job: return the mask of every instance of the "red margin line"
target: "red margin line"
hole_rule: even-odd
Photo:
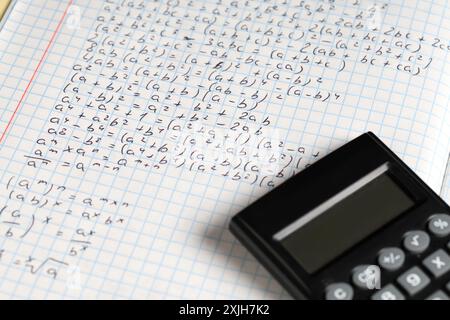
[[[13,114],[9,120],[7,125],[0,138],[0,145],[1,145],[6,136],[6,135],[14,120],[30,88],[32,83],[37,75],[38,71],[45,59],[51,46],[53,43],[55,38],[58,33],[67,14],[69,8],[72,4],[74,0],[70,0],[60,20],[59,21],[57,26],[53,33],[41,58],[33,73],[31,78],[28,83],[27,86],[14,110]]]

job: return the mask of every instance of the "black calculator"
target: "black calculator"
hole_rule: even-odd
[[[295,299],[358,300],[395,300],[418,299],[447,300],[450,294],[450,207],[381,141],[373,133],[369,132],[346,144],[296,175],[233,217],[230,223],[230,230],[278,280]]]

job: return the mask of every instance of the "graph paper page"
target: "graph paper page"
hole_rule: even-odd
[[[295,2],[169,1],[37,1],[17,1],[0,34],[0,261],[0,298],[288,298],[287,294],[269,274],[228,232],[228,220],[243,208],[329,152],[364,132],[373,131],[385,142],[435,190],[441,190],[450,144],[448,103],[450,26],[448,1],[299,1]]]

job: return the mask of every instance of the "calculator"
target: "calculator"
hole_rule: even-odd
[[[360,300],[398,300],[415,299],[448,300],[450,295],[450,207],[379,139],[371,132],[362,135],[321,159],[282,184],[233,217],[230,222],[230,230],[284,287],[295,299]]]

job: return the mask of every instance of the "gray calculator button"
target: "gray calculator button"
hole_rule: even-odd
[[[407,250],[413,253],[421,253],[423,252],[429,247],[430,243],[430,239],[429,235],[425,232],[423,231],[418,230],[414,231],[411,231],[406,233],[404,239],[403,244],[406,250]]]
[[[399,269],[403,264],[405,260],[405,256],[404,252],[400,249],[395,247],[389,247],[381,250],[378,257],[378,263],[380,267],[387,270],[392,271]]]
[[[375,293],[371,298],[373,300],[404,300],[405,298],[401,292],[393,285],[392,284],[388,284]]]
[[[447,291],[450,293],[450,282],[448,282],[446,286]]]
[[[435,277],[439,277],[450,271],[450,257],[444,250],[440,249],[430,255],[425,259],[423,260],[423,264]]]
[[[449,300],[449,298],[443,291],[439,290],[440,291],[437,291],[428,297],[427,300]]]
[[[380,288],[380,270],[378,266],[374,265],[360,265],[353,270],[352,278],[352,282],[359,288],[367,290],[371,290],[376,288]]]
[[[427,286],[430,282],[430,279],[426,276],[422,270],[417,267],[413,267],[401,275],[397,280],[400,285],[411,295],[413,295],[417,293]]]
[[[345,283],[334,283],[327,286],[326,291],[326,300],[351,300],[353,297],[353,289],[349,284]]]
[[[432,233],[437,236],[444,237],[450,234],[450,216],[446,214],[436,214],[431,217],[431,218],[428,223],[428,227],[431,233]]]

